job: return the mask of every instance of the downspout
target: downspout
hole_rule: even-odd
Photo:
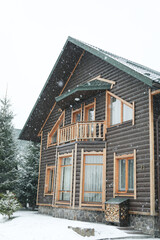
[[[159,222],[160,220],[160,162],[159,153],[160,155],[159,150],[159,125],[160,115],[156,121],[156,130],[157,146],[157,170],[158,186],[158,210]]]

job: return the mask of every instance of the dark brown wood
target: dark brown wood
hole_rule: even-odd
[[[132,121],[128,121],[118,125],[119,126],[114,126],[107,129],[106,137],[106,141],[81,141],[77,142],[76,167],[76,174],[74,174],[76,181],[74,187],[75,196],[71,198],[74,199],[74,206],[77,207],[79,206],[81,159],[81,148],[88,152],[91,151],[102,151],[106,148],[106,201],[113,197],[113,170],[114,152],[118,155],[129,154],[133,154],[134,149],[136,149],[137,166],[136,167],[137,178],[136,191],[137,198],[135,199],[131,198],[129,207],[131,211],[138,212],[144,212],[148,214],[150,210],[150,174],[149,165],[150,161],[149,140],[149,106],[148,87],[140,81],[98,58],[86,52],[78,65],[64,90],[64,93],[71,89],[75,88],[79,84],[86,82],[99,75],[103,78],[115,81],[116,83],[110,91],[127,102],[131,104],[134,102],[135,108],[135,114],[134,125],[132,125]],[[39,183],[39,194],[38,200],[40,204],[52,204],[52,196],[44,196],[45,168],[46,164],[55,165],[57,160],[56,151],[57,148],[57,153],[62,154],[71,153],[75,148],[75,142],[67,143],[60,146],[51,146],[47,149],[47,137],[60,115],[59,108],[57,104],[50,115],[43,129],[42,149],[41,158],[42,156]],[[96,97],[96,103],[95,120],[105,120],[106,105],[106,91],[99,93],[95,96],[87,98],[81,102],[73,102],[72,106],[65,110],[65,126],[71,123],[72,110],[80,109],[82,104],[82,120],[84,116],[84,107],[93,102]],[[73,156],[73,166],[74,164],[75,151]],[[105,148],[105,143],[107,144]]]

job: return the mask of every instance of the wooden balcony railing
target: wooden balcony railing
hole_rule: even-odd
[[[74,141],[92,139],[90,140],[101,139],[105,140],[106,126],[106,122],[104,121],[86,121],[88,122],[82,121],[84,122],[80,122],[74,123],[70,125],[59,128],[58,133],[58,144],[62,144],[68,142]]]

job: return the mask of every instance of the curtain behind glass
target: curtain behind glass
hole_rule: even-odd
[[[110,119],[111,117],[110,122],[110,124],[113,125],[117,124],[121,122],[121,101],[119,99],[112,97],[111,98],[111,110]]]
[[[71,159],[73,158],[69,157],[67,158],[63,158],[61,161],[61,171],[60,188],[60,200],[64,200],[69,201],[70,199],[71,182]],[[65,192],[62,192],[63,191]]]
[[[132,119],[133,112],[132,108],[131,108],[125,104],[123,104],[123,121],[133,120]]]
[[[119,160],[119,190],[124,191],[125,191],[126,185],[126,180],[125,178],[126,174],[125,176],[126,168],[126,161],[124,158],[123,160]]]
[[[134,160],[132,159],[130,160],[128,160],[128,189],[130,190],[134,190]]]
[[[85,165],[85,171],[84,188],[84,201],[87,202],[102,202],[102,178],[103,160],[103,156],[94,155],[90,155],[85,157],[85,163],[89,165]],[[95,164],[101,164],[99,165],[93,165]],[[89,193],[90,192],[92,193]]]

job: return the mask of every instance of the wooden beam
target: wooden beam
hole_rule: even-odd
[[[75,143],[75,151],[74,166],[74,175],[73,190],[73,202],[72,207],[75,208],[75,201],[76,187],[76,171],[77,157],[77,143]]]
[[[155,215],[155,168],[154,151],[154,128],[153,111],[153,95],[151,93],[151,89],[149,89],[149,124],[150,142],[150,215]]]
[[[154,95],[160,94],[160,89],[156,90],[152,92],[151,93],[152,97]]]
[[[79,208],[81,208],[82,198],[82,189],[83,185],[82,187],[83,183],[83,168],[84,154],[84,149],[81,149],[81,163],[80,178],[80,186],[79,201]]]
[[[80,61],[83,56],[85,51],[83,51],[75,66],[66,82],[62,90],[59,95],[60,96],[61,96],[69,81],[76,69]],[[45,121],[40,130],[38,134],[39,137],[41,133],[41,132],[43,129],[46,123],[50,116],[56,105],[56,102],[55,102],[52,108]]]
[[[37,194],[36,204],[38,205],[38,201],[39,191],[39,187],[40,175],[41,165],[42,151],[42,144],[43,130],[41,133],[41,141],[40,150],[40,154],[39,167],[38,181]]]
[[[137,196],[136,192],[137,194],[136,187],[136,149],[134,149],[134,198],[135,200]]]

